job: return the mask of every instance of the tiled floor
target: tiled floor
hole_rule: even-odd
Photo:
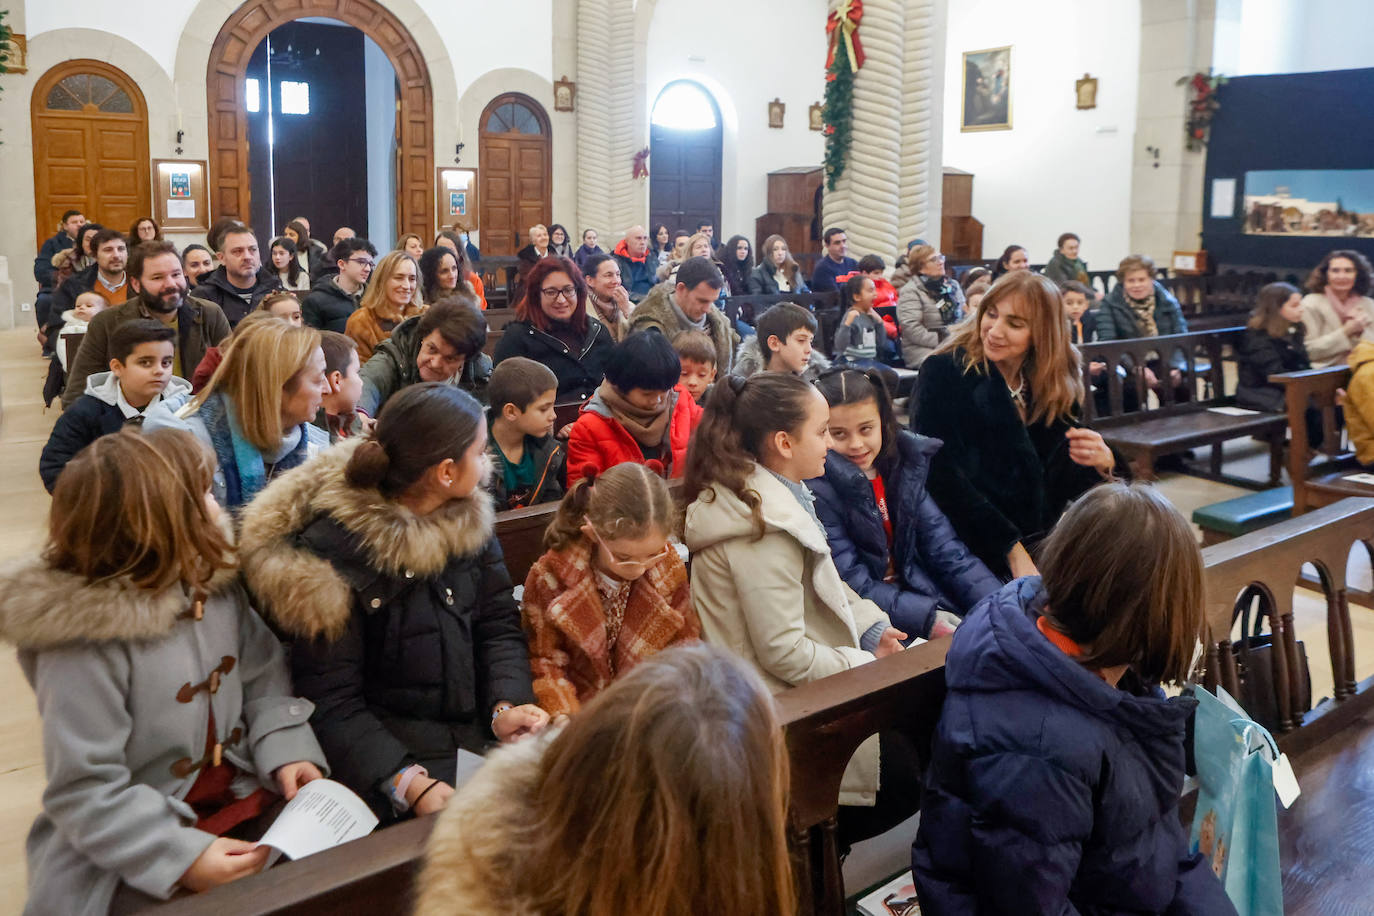
[[[57,410],[44,411],[39,398],[47,365],[39,359],[30,328],[0,332],[0,506],[0,563],[37,551],[43,539],[48,501],[36,474],[38,456],[55,419]],[[0,651],[0,695],[6,698],[0,709],[0,915],[22,910],[25,882],[24,839],[33,816],[39,808],[43,783],[39,722],[33,697],[10,651]],[[857,848],[846,864],[847,886],[857,890],[902,867],[911,836],[899,830]],[[1331,689],[1330,665],[1325,652],[1325,607],[1319,596],[1299,592],[1296,608],[1298,634],[1307,644],[1316,699],[1328,695]],[[1245,493],[1240,489],[1187,476],[1166,474],[1159,485],[1186,515],[1196,507]],[[1361,679],[1374,671],[1374,611],[1354,607],[1357,673]],[[1256,447],[1236,444],[1234,459],[1228,450],[1227,471],[1258,477]],[[1352,562],[1353,579],[1369,589],[1370,574],[1367,561],[1358,558]]]

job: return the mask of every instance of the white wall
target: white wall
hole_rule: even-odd
[[[395,71],[384,51],[371,39],[364,35],[364,44],[368,193],[368,237],[381,250],[388,250],[398,235],[396,228],[395,128],[397,95]]]
[[[785,8],[769,3],[734,0],[698,0],[692,3],[658,3],[648,30],[646,107],[650,108],[664,86],[683,77],[702,83],[715,97],[724,119],[723,193],[721,223],[715,233],[721,240],[737,233],[754,238],[754,220],[766,212],[767,171],[792,166],[820,165],[823,154],[823,134],[808,129],[807,108],[824,97],[825,0],[789,0]],[[767,105],[775,96],[786,104],[784,129],[769,129]]]
[[[1374,66],[1374,49],[1369,40],[1370,25],[1374,23],[1374,5],[1367,0],[1218,0],[1215,70],[1226,75],[1261,75],[1365,68]]]
[[[1052,254],[1058,233],[1071,230],[1083,237],[1082,255],[1094,269],[1108,269],[1129,252],[1133,145],[1139,81],[1140,0],[1041,0],[1030,6],[1020,0],[969,0],[949,4],[944,87],[943,165],[974,172],[973,215],[984,223],[984,257],[996,257],[1010,243],[1027,247],[1033,263],[1042,263]],[[963,52],[1011,45],[1012,130],[961,133],[960,118],[963,83]],[[1075,82],[1087,73],[1098,79],[1097,109],[1076,110]]]

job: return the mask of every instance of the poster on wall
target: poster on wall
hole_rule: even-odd
[[[175,171],[170,174],[169,181],[169,199],[191,199],[190,173],[186,171]]]
[[[1246,172],[1244,182],[1244,233],[1251,235],[1374,238],[1374,169],[1343,170],[1283,170]]]
[[[466,191],[451,190],[449,193],[449,215],[452,217],[467,217],[467,196]]]
[[[1011,46],[964,53],[963,97],[961,115],[961,131],[1011,130],[1011,80],[1010,57]]]

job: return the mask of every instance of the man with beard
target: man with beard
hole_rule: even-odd
[[[222,236],[218,256],[221,266],[205,276],[192,292],[195,297],[214,303],[220,307],[232,327],[259,304],[268,293],[281,289],[281,282],[275,273],[260,274],[261,261],[257,240],[252,228],[244,227],[231,227]]]
[[[188,296],[180,258],[174,246],[167,241],[147,241],[136,246],[128,257],[127,274],[135,297],[120,305],[101,312],[92,320],[71,367],[62,399],[64,410],[84,393],[88,375],[108,370],[110,336],[117,327],[129,320],[155,318],[176,331],[173,374],[183,378],[199,364],[208,346],[218,346],[230,334],[230,326],[222,310],[215,303]]]
[[[124,302],[129,295],[126,270],[127,248],[125,237],[118,230],[103,228],[95,233],[92,243],[96,263],[75,273],[57,288],[51,300],[50,314],[58,316],[73,308],[77,297],[86,292],[97,292],[112,306]]]

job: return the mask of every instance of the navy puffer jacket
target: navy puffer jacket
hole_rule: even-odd
[[[827,456],[825,476],[806,481],[817,498],[816,505],[838,572],[856,593],[875,602],[890,617],[894,626],[912,636],[927,636],[935,619],[936,604],[961,616],[1001,585],[997,577],[963,544],[925,486],[931,458],[941,447],[941,441],[899,430],[897,471],[883,480],[894,534],[891,554],[897,582],[884,582],[890,550],[870,481],[851,461],[832,450]]]
[[[1166,699],[1157,688],[1144,688],[1130,671],[1114,688],[1049,642],[1035,624],[1046,599],[1038,576],[1013,581],[975,608],[956,632],[945,665],[948,690],[933,747],[912,861],[922,912],[928,916],[948,914],[1234,914],[1234,908],[1201,856],[1191,856],[1177,807],[1185,771],[1185,726],[1196,704],[1191,698]]]

